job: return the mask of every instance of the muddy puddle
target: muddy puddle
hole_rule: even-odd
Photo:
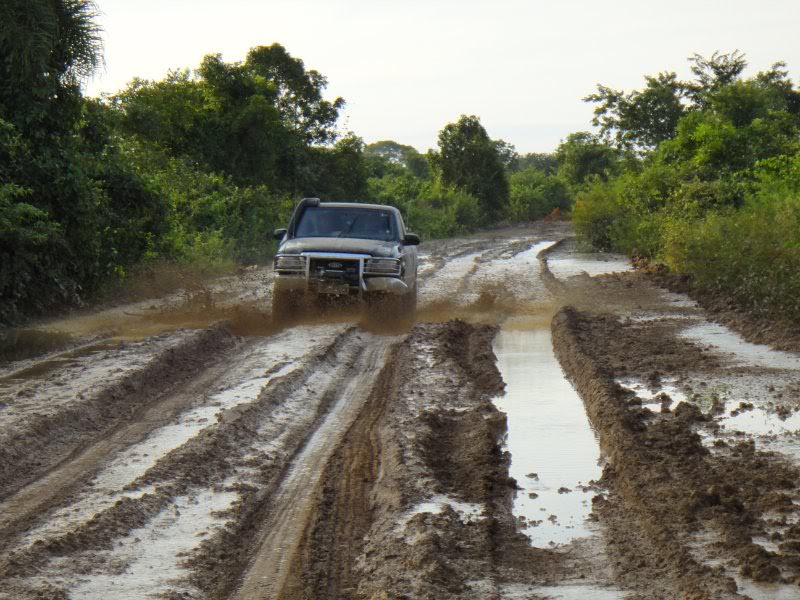
[[[113,558],[120,572],[112,574],[94,574],[90,577],[82,579],[70,590],[71,597],[89,600],[102,600],[110,598],[121,600],[137,600],[141,598],[154,597],[153,590],[172,588],[174,594],[186,594],[178,597],[198,597],[198,591],[186,586],[175,585],[180,576],[185,574],[176,557],[184,556],[198,545],[198,540],[208,536],[224,525],[224,519],[220,515],[231,507],[238,498],[237,494],[230,492],[214,493],[205,491],[200,494],[175,498],[171,506],[156,516],[148,526],[131,530],[115,549]]]
[[[75,338],[71,334],[59,331],[30,329],[9,329],[0,331],[0,363],[17,361],[48,353],[66,349],[75,343]]]
[[[563,279],[583,275],[594,276],[617,272],[625,272],[633,269],[628,259],[621,255],[588,254],[574,255],[567,257],[556,254],[548,260],[548,265],[552,273],[557,277]]]
[[[586,252],[585,248],[581,248],[575,238],[566,238],[550,251],[547,257],[548,268],[553,275],[560,279],[566,279],[577,276],[587,276],[592,277],[617,272],[631,271],[633,268],[627,256],[621,254],[596,252]]]
[[[720,353],[729,357],[732,363],[763,368],[800,371],[800,356],[794,353],[775,350],[765,345],[750,343],[724,325],[708,322],[704,322],[685,329],[681,335],[698,343],[713,347]]]
[[[128,491],[129,487],[171,451],[181,446],[224,418],[225,412],[256,401],[271,382],[302,367],[304,356],[323,347],[344,331],[344,327],[331,325],[326,327],[301,327],[255,343],[233,363],[215,383],[213,389],[195,400],[188,410],[178,415],[175,420],[155,429],[141,441],[122,451],[99,472],[85,491],[77,496],[67,505],[53,513],[43,526],[33,529],[25,536],[24,543],[30,545],[41,539],[68,532],[114,504],[122,498],[141,497],[144,493],[152,491],[150,487]]]
[[[56,354],[49,358],[28,366],[16,365],[21,368],[8,370],[4,373],[0,371],[0,390],[14,385],[20,382],[45,378],[51,373],[62,368],[75,365],[85,358],[94,356],[120,346],[121,342],[116,340],[105,340],[97,343],[92,343],[67,351]]]
[[[548,314],[537,318],[511,318],[503,324],[494,344],[498,367],[507,386],[505,394],[496,400],[496,406],[508,415],[507,449],[511,454],[510,474],[519,485],[514,504],[514,513],[520,520],[522,530],[535,546],[561,545],[581,537],[592,535],[591,525],[587,520],[591,510],[591,499],[595,492],[591,482],[601,477],[600,454],[598,442],[585,413],[583,402],[565,376],[553,352]]]
[[[525,585],[507,586],[502,589],[500,593],[501,600],[528,600],[534,593],[537,599],[548,600],[620,600],[624,598],[624,593],[616,589],[577,583],[573,584],[565,583],[557,586],[533,586]]]

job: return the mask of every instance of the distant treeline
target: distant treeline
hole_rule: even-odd
[[[689,275],[697,288],[729,298],[733,304],[761,316],[800,322],[800,92],[794,87],[782,62],[749,78],[742,77],[747,62],[739,51],[705,58],[698,55],[689,58],[694,79],[682,82],[671,71],[645,78],[645,88],[626,93],[600,85],[586,100],[596,104],[594,124],[599,127],[599,135],[583,133],[570,136],[595,158],[584,167],[573,213],[574,224],[584,239],[598,249],[623,251],[668,266],[673,272]]]
[[[556,154],[518,156],[510,144],[490,138],[477,117],[465,116],[440,130],[438,151],[423,154],[390,140],[367,145],[355,134],[338,130],[342,99],[325,99],[326,79],[278,44],[253,48],[242,62],[225,63],[219,55],[208,55],[196,69],[171,72],[163,81],[135,80],[115,95],[97,99],[83,97],[80,84],[102,64],[101,38],[93,3],[87,0],[8,0],[0,4],[0,323],[86,301],[104,287],[161,261],[178,261],[203,269],[235,262],[264,262],[274,250],[271,231],[285,223],[296,201],[304,196],[392,203],[402,209],[411,227],[425,237],[448,236],[506,219],[531,220],[571,205],[571,186],[582,177],[579,166],[571,165],[575,145],[569,140]]]

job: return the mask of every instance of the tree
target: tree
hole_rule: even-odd
[[[497,143],[489,138],[478,117],[464,115],[457,122],[446,125],[438,135],[439,151],[431,155],[432,162],[437,169],[444,184],[454,186],[465,191],[478,199],[484,221],[496,220],[501,216],[508,201],[509,187],[503,162]]]
[[[519,156],[513,144],[508,143],[501,139],[493,140],[494,145],[501,162],[507,171],[512,171],[516,169],[519,161]]]
[[[593,125],[600,127],[600,134],[621,148],[633,148],[648,149],[653,148],[663,141],[675,137],[678,121],[685,111],[682,100],[686,93],[684,84],[678,81],[675,73],[668,72],[645,78],[646,84],[643,91],[635,90],[627,94],[602,85],[597,86],[598,91],[586,97],[584,101],[598,104],[594,111]]]
[[[86,0],[4,0],[0,5],[0,116],[15,124],[25,133],[36,129],[43,137],[72,128],[80,117],[80,83],[95,71],[103,59],[99,28],[95,22],[96,10],[93,2]]]
[[[706,109],[710,97],[737,80],[747,64],[742,53],[735,51],[730,53],[715,52],[709,59],[696,53],[687,60],[692,63],[691,70],[696,79],[686,82],[678,80],[675,72],[663,72],[653,76],[645,76],[645,88],[627,93],[601,84],[597,84],[597,92],[586,96],[583,101],[597,103],[592,124],[600,128],[600,135],[620,148],[645,152],[676,136],[678,120],[690,111]],[[780,62],[762,76],[776,85],[786,86],[786,74]]]
[[[390,162],[396,164],[406,166],[406,158],[408,154],[417,152],[411,145],[404,145],[392,140],[383,140],[371,143],[365,146],[365,153],[368,155],[375,155],[384,158]]]
[[[556,153],[559,175],[572,185],[579,186],[586,182],[591,176],[606,180],[615,172],[618,161],[618,152],[598,137],[588,132],[578,132],[570,134],[558,147]]]
[[[567,186],[562,179],[556,176],[546,174],[541,170],[531,167],[514,173],[510,177],[510,190],[509,213],[513,220],[526,221],[538,219],[546,216],[551,213],[554,209],[565,210],[569,208],[572,199]]]
[[[327,85],[327,79],[315,70],[306,71],[302,60],[292,57],[282,45],[276,43],[269,46],[258,46],[249,51],[243,67],[250,75],[262,78],[274,87],[276,94],[276,106],[287,124],[301,135],[306,144],[332,142],[336,138],[335,126],[339,112],[344,107],[345,101],[340,97],[330,101],[323,99],[323,93]]]
[[[370,158],[376,158],[385,161],[390,166],[398,166],[410,170],[414,176],[424,179],[430,178],[430,171],[428,163],[425,157],[418,152],[415,148],[409,145],[404,145],[392,140],[385,140],[368,144],[365,148],[365,157]]]
[[[558,162],[555,153],[528,153],[519,157],[517,162],[516,169],[520,171],[530,168],[534,168],[547,174],[552,174],[556,172],[558,166]]]
[[[688,95],[698,108],[703,108],[706,104],[705,96],[737,80],[747,65],[745,55],[737,50],[729,53],[714,52],[710,58],[695,54],[687,60],[693,64],[690,68],[696,80],[685,85]]]

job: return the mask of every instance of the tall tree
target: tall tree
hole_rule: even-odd
[[[690,68],[696,79],[686,85],[687,93],[697,107],[703,108],[706,104],[706,96],[737,80],[747,65],[745,55],[737,50],[729,53],[714,52],[711,57],[706,58],[696,53],[688,59],[691,64]]]
[[[439,171],[443,183],[459,188],[473,195],[478,199],[484,220],[489,221],[499,218],[508,202],[509,186],[501,154],[498,149],[498,143],[490,139],[477,116],[462,115],[457,122],[446,125],[440,132],[438,138],[439,151],[431,156],[433,164]]]
[[[269,46],[259,46],[250,50],[243,67],[251,75],[262,78],[274,86],[276,94],[276,106],[288,124],[303,136],[305,143],[323,143],[332,141],[336,138],[335,125],[339,113],[345,103],[341,96],[329,102],[322,97],[328,80],[316,70],[306,70],[301,59],[292,57],[282,45],[276,43]]]
[[[599,126],[601,135],[623,148],[651,149],[663,141],[675,137],[678,121],[685,111],[682,100],[686,93],[685,85],[677,80],[676,73],[668,72],[645,78],[646,82],[645,88],[627,93],[598,84],[597,92],[586,97],[584,101],[596,103],[592,125]]]
[[[96,10],[94,3],[87,0],[4,0],[0,5],[0,117],[7,119],[25,131],[39,129],[51,135],[74,125],[80,115],[80,83],[97,69],[102,60],[100,30],[95,20]]]
[[[605,180],[616,171],[618,160],[618,152],[607,144],[600,138],[588,132],[577,132],[571,134],[557,148],[556,155],[558,162],[558,173],[568,182],[577,186],[583,184],[590,177],[598,177]]]

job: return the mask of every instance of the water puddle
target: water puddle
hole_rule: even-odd
[[[652,408],[656,406],[660,407],[665,406],[670,409],[674,409],[679,402],[688,402],[688,397],[685,391],[679,388],[676,382],[672,380],[663,380],[657,389],[653,389],[643,382],[636,380],[623,379],[617,382],[624,388],[636,394],[637,397],[642,400],[642,405],[650,405],[649,407],[657,412],[659,411]]]
[[[621,255],[588,253],[561,257],[557,255],[549,257],[547,263],[550,271],[559,279],[564,279],[585,274],[589,276],[595,276],[619,272],[631,271],[633,268],[628,259]]]
[[[257,344],[218,382],[217,391],[202,399],[203,404],[187,410],[173,422],[156,429],[143,440],[122,451],[99,472],[87,490],[70,504],[58,510],[41,526],[30,531],[24,540],[24,544],[32,544],[39,540],[71,530],[114,504],[122,497],[138,497],[142,491],[126,492],[120,491],[143,475],[163,457],[217,423],[225,411],[256,400],[262,392],[272,381],[303,366],[302,357],[315,348],[321,348],[342,331],[342,327],[300,327]]]
[[[617,589],[604,587],[576,584],[566,584],[557,586],[536,586],[532,590],[536,595],[544,600],[622,600],[624,597],[623,591]]]
[[[75,343],[75,338],[68,333],[51,330],[27,329],[0,329],[0,363],[17,361],[65,349]]]
[[[593,534],[587,519],[591,511],[591,500],[595,490],[590,483],[601,476],[599,444],[587,418],[582,400],[564,375],[553,352],[548,316],[543,315],[538,319],[511,319],[505,322],[494,343],[498,367],[506,384],[506,393],[496,400],[497,407],[508,415],[507,447],[512,457],[510,472],[520,487],[515,498],[514,513],[521,521],[521,529],[536,547],[563,543]]]
[[[118,546],[105,557],[108,561],[120,565],[119,572],[112,574],[97,573],[82,580],[70,590],[71,597],[102,600],[109,598],[124,600],[151,597],[159,590],[174,588],[174,580],[186,573],[180,564],[187,553],[197,547],[202,540],[223,524],[223,519],[218,513],[229,509],[240,495],[232,492],[217,493],[204,491],[196,496],[186,496],[175,499],[173,504],[158,515],[148,526],[133,530],[119,542]],[[187,595],[182,597],[195,597],[191,589],[176,590]]]
[[[706,322],[702,324],[692,326],[684,330],[680,335],[698,343],[714,346],[723,354],[729,356],[734,364],[773,369],[800,370],[800,356],[794,353],[775,350],[765,345],[751,343],[746,341],[742,337],[725,326],[715,323]]]
[[[0,376],[0,390],[20,382],[41,379],[57,369],[76,364],[82,359],[116,348],[120,345],[121,341],[109,340],[87,345],[58,354],[48,359],[36,363],[28,367],[24,367]]]

